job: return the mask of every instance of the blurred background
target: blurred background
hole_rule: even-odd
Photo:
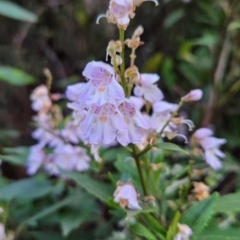
[[[197,127],[209,127],[215,130],[215,136],[228,139],[223,151],[227,152],[226,166],[219,178],[220,184],[215,188],[223,194],[238,190],[240,186],[239,169],[240,141],[240,0],[159,0],[159,6],[155,8],[153,2],[146,2],[136,10],[136,15],[126,32],[126,36],[130,37],[137,26],[141,24],[145,29],[142,39],[145,43],[142,47],[137,50],[137,58],[136,62],[141,72],[158,73],[161,77],[159,85],[165,95],[165,100],[177,103],[181,97],[194,88],[201,88],[204,92],[203,100],[198,103],[190,104],[183,108],[182,114],[194,121]],[[50,70],[53,76],[52,92],[64,92],[67,85],[83,80],[81,72],[89,60],[105,60],[107,43],[112,39],[118,39],[118,30],[115,25],[109,24],[102,18],[99,25],[95,24],[98,14],[105,13],[108,6],[109,0],[19,0],[10,2],[22,7],[21,9],[5,1],[0,1],[0,154],[5,157],[1,166],[2,176],[0,180],[0,187],[14,179],[22,179],[27,177],[24,166],[19,166],[17,158],[7,158],[3,149],[18,146],[31,146],[34,142],[31,137],[32,128],[31,119],[33,114],[30,104],[29,96],[34,87],[46,81],[43,71],[46,67]],[[21,148],[16,148],[24,158],[26,152]],[[101,215],[104,219],[109,219],[102,210]],[[96,225],[87,225],[87,231]]]

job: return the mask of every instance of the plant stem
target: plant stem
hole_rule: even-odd
[[[124,34],[125,36],[125,30],[120,28],[119,31],[120,40],[122,44],[122,53],[121,51],[120,55],[122,59],[122,64],[120,66],[120,73],[121,83],[123,88],[126,95],[128,94],[126,82],[125,75],[124,77],[125,71],[125,43],[125,39]]]
[[[146,196],[148,195],[145,181],[144,180],[143,174],[140,162],[139,154],[137,154],[136,148],[137,147],[133,146],[133,156],[135,160],[137,167],[139,175],[140,180],[142,187],[144,195]]]

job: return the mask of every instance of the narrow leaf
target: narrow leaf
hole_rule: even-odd
[[[157,240],[155,236],[151,233],[152,232],[147,229],[149,228],[147,228],[143,225],[141,223],[137,223],[135,224],[130,226],[130,230],[137,235],[144,237],[149,240]]]
[[[174,217],[168,230],[166,240],[173,240],[175,235],[177,234],[178,230],[178,224],[180,220],[181,215],[179,215],[181,214],[177,211]]]
[[[30,75],[19,69],[5,66],[0,66],[0,80],[1,80],[13,85],[20,86],[31,84],[35,82],[35,81],[34,77]],[[1,5],[1,1],[0,4]],[[0,7],[1,10],[1,6]]]
[[[0,3],[0,15],[14,19],[22,21],[25,21],[33,23],[37,21],[37,17],[35,14],[20,6],[15,3],[8,1],[3,1],[1,0]]]

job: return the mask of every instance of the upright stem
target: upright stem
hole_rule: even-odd
[[[146,196],[148,195],[147,190],[146,184],[144,180],[142,169],[141,167],[139,155],[137,153],[135,145],[133,148],[133,156],[135,160],[137,167],[140,179],[140,180],[145,197]]]
[[[122,86],[126,95],[128,94],[127,90],[127,86],[125,76],[124,77],[125,71],[125,35],[124,37],[125,33],[125,30],[120,28],[119,31],[120,40],[122,44],[122,53],[121,51],[120,55],[122,59],[122,64],[120,66],[120,75]]]

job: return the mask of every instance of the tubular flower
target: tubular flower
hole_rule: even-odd
[[[159,101],[161,102],[156,102],[153,106],[153,110],[154,112],[151,118],[151,128],[155,130],[158,134],[162,130],[164,126],[171,117],[171,113],[177,110],[178,106],[177,104],[167,103],[169,102],[163,101]],[[172,130],[169,124],[168,126],[166,126],[163,132],[171,132]]]
[[[212,136],[213,134],[213,132],[209,129],[205,128],[201,128],[195,132],[193,136],[195,141],[204,149],[204,156],[206,161],[212,168],[216,170],[221,168],[222,167],[222,163],[220,162],[219,158],[224,158],[225,156],[225,154],[218,148],[222,145],[226,143],[226,139],[220,139]]]
[[[114,193],[114,201],[120,204],[122,208],[126,208],[134,210],[139,210],[143,209],[139,206],[138,199],[139,195],[137,191],[131,182],[123,183],[119,181],[117,184],[117,188]]]
[[[128,145],[130,143],[138,144],[141,143],[146,134],[146,130],[150,129],[150,125],[146,118],[142,115],[138,109],[138,106],[135,106],[133,102],[131,102],[131,100],[126,99],[125,102],[121,103],[118,108],[124,118],[124,122],[125,122],[127,126],[127,130],[123,131],[119,130],[117,133],[117,138],[118,142],[122,144],[124,146]]]
[[[124,117],[116,107],[112,104],[107,103],[100,107],[95,105],[90,108],[85,118],[80,124],[83,134],[83,140],[91,144],[110,144],[116,139],[117,135],[117,131],[125,132],[127,131],[127,127],[124,121]]]
[[[81,172],[88,170],[89,168],[90,157],[86,154],[86,150],[80,147],[67,144],[65,145],[59,146],[55,148],[53,153],[49,155],[48,162],[46,162],[45,166],[46,168],[51,174],[56,175],[61,175],[61,174],[60,170],[73,171],[75,170]]]
[[[79,102],[84,102],[89,105],[94,104],[100,106],[108,102],[114,103],[117,100],[124,100],[124,92],[122,87],[117,81],[114,76],[114,71],[113,67],[105,63],[101,62],[97,62],[93,61],[93,62],[88,63],[83,72],[83,76],[84,76],[90,81],[84,85],[79,98]]]
[[[27,173],[30,175],[34,175],[40,167],[43,164],[46,157],[46,155],[44,151],[41,146],[37,145],[35,145],[30,148],[30,152],[27,161]]]
[[[39,141],[39,145],[42,147],[43,147],[47,145],[53,147],[57,146],[63,143],[63,141],[59,136],[59,131],[54,129],[54,127],[52,121],[51,116],[46,114],[40,114],[34,118],[35,122],[37,123],[39,127],[34,131],[33,130],[32,137],[35,139]]]
[[[134,13],[134,6],[132,0],[111,0],[110,2],[109,9],[107,15],[109,16],[108,19],[111,22],[116,23],[119,28],[126,29],[129,24],[130,20],[130,18],[133,18],[135,14]]]
[[[155,85],[153,84],[155,83],[160,79],[159,75],[155,74],[141,74],[140,77],[140,81],[139,81],[134,89],[134,94],[139,97],[143,96],[148,102],[154,103],[159,101],[163,99],[164,96],[163,95],[162,91]]]

